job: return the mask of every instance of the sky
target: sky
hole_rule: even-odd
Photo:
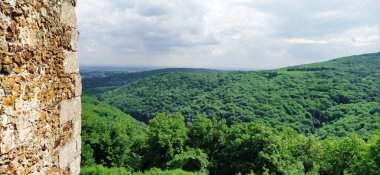
[[[223,69],[267,69],[323,61],[345,56],[376,52],[380,52],[380,17],[378,0],[330,0],[326,1],[304,0],[79,0],[77,5],[78,27],[80,31],[79,47],[80,65],[128,66],[216,68]]]

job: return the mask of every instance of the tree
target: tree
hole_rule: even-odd
[[[315,145],[314,150],[315,159],[319,162],[320,170],[319,170],[321,174],[342,175],[346,173],[352,173],[354,172],[349,172],[352,166],[354,166],[361,158],[365,142],[356,135],[352,135],[352,136],[341,139],[333,138],[329,138],[325,140],[321,141]]]
[[[267,167],[270,173],[274,173],[278,172],[275,166],[268,157],[272,155],[278,147],[275,136],[270,128],[252,123],[245,123],[243,124],[233,125],[230,129],[226,136],[225,148],[222,153],[223,163],[221,171],[224,174],[236,174],[238,173],[247,174],[252,172],[260,174],[264,172]]]
[[[203,150],[208,156],[211,164],[210,167],[210,171],[214,171],[218,169],[219,163],[219,157],[222,152],[223,146],[225,142],[225,136],[228,130],[225,119],[218,121],[214,118],[210,119],[205,116],[199,115],[193,120],[189,122],[188,127],[188,140],[187,145],[193,148],[198,148]]]
[[[220,151],[221,146],[225,141],[225,135],[228,129],[227,125],[225,120],[222,120],[218,121],[214,118],[210,119],[204,116],[200,115],[193,120],[188,124],[188,145],[191,147],[204,149],[207,154],[211,156],[211,159],[215,154],[215,153]]]
[[[150,125],[148,136],[148,151],[144,157],[146,164],[147,168],[155,167],[164,168],[167,162],[173,159],[175,155],[183,153],[186,139],[187,139],[187,132],[186,127],[184,122],[184,118],[181,114],[169,115],[162,113],[159,114],[153,119],[149,121]]]
[[[208,173],[208,169],[209,163],[207,155],[200,149],[193,149],[191,148],[186,151],[180,154],[175,155],[173,159],[167,163],[167,167],[170,169],[182,169],[186,171]]]
[[[85,95],[82,97],[83,103],[83,110],[82,117],[83,115],[82,146],[82,165],[86,166],[101,165],[108,167],[125,167],[131,170],[136,170],[141,168],[141,157],[135,149],[136,145],[144,145],[145,131],[147,129],[146,125],[135,120],[131,117],[116,109],[91,97]]]
[[[372,142],[373,142],[371,147],[370,150],[370,155],[373,159],[375,162],[377,166],[377,173],[380,173],[380,137],[378,136],[374,138]]]

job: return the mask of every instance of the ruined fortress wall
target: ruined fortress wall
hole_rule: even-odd
[[[79,174],[81,142],[80,132],[81,128],[81,86],[78,63],[77,48],[78,31],[76,29],[76,21],[75,10],[76,0],[0,0],[0,174]]]

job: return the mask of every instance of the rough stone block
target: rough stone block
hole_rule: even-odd
[[[70,47],[73,51],[77,51],[78,47],[78,43],[79,33],[75,28],[71,33]]]
[[[63,0],[65,1],[69,3],[70,3],[75,7],[77,3],[77,0]]]
[[[76,23],[77,19],[76,18],[75,9],[73,5],[71,3],[67,2],[63,2],[62,5],[61,10],[61,14],[60,19],[61,17],[61,23],[67,26],[71,27],[76,28]]]
[[[71,137],[75,138],[79,136],[80,136],[81,132],[81,118],[78,118],[74,120],[73,123],[73,136]]]
[[[60,104],[60,125],[62,125],[68,122],[81,116],[81,101],[80,97],[79,97],[68,100],[62,101]]]
[[[70,167],[70,175],[79,175],[80,173],[80,167],[81,157],[79,156],[71,163],[69,169]]]
[[[59,166],[62,170],[63,169],[67,167],[74,161],[77,156],[77,142],[75,140],[66,144],[59,152]]]
[[[75,52],[64,52],[64,65],[63,63],[65,73],[79,73],[79,63],[78,54]]]
[[[77,144],[77,145],[76,149],[78,157],[80,154],[81,156],[81,136],[79,136],[75,139]]]
[[[78,97],[82,95],[82,87],[81,76],[79,74],[75,74],[77,75],[74,75],[74,93],[75,97]]]

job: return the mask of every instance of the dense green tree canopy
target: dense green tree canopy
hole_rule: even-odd
[[[86,173],[107,172],[111,173],[121,172],[130,173],[134,171],[144,171],[153,168],[160,168],[166,170],[182,169],[187,171],[220,175],[227,174],[284,174],[288,175],[299,174],[337,174],[341,175],[348,174],[380,174],[379,153],[380,142],[378,136],[366,141],[355,135],[343,138],[329,138],[320,140],[313,136],[305,136],[289,128],[272,128],[252,122],[236,124],[229,126],[224,122],[200,116],[189,122],[189,128],[185,127],[185,122],[183,116],[179,114],[170,115],[160,114],[150,121],[148,128],[142,127],[121,127],[124,125],[115,125],[111,131],[97,130],[86,131],[84,135],[83,150],[84,154],[82,163],[86,168],[82,171]],[[131,120],[117,121],[128,126]],[[97,121],[91,120],[86,122],[91,125],[100,123]],[[94,167],[98,163],[111,169]],[[121,132],[120,135],[114,135],[109,138],[114,132]],[[200,129],[200,133],[194,134],[196,128]],[[156,169],[155,173],[162,173],[166,172]],[[137,139],[132,136],[145,137]],[[101,140],[98,142],[89,140]],[[89,155],[87,152],[95,153]]]
[[[267,71],[213,71],[207,70],[179,69],[148,72],[126,76],[122,73],[109,73],[111,83],[105,78],[87,80],[92,83],[85,87],[85,93],[83,97],[82,174],[213,174],[217,175],[230,174],[276,174],[281,175],[308,174],[335,175],[358,174],[380,174],[380,53],[342,58],[326,62],[291,67]]]
[[[82,96],[82,109],[83,107],[82,116],[83,120],[82,125],[82,142],[83,146],[82,155],[82,165],[87,165],[85,166],[100,164],[109,167],[115,166],[120,167],[127,167],[130,169],[140,169],[141,157],[135,153],[144,141],[147,128],[145,124],[137,121],[131,117],[105,103],[99,101],[94,98],[87,96]]]
[[[165,113],[160,113],[157,117],[153,119],[149,122],[150,128],[148,134],[148,150],[145,157],[147,158],[146,160],[148,167],[157,167],[164,168],[167,161],[171,160],[174,156],[178,154],[183,153],[187,136],[187,131],[184,123],[184,119],[182,115],[178,114],[173,115],[168,117]]]
[[[226,120],[229,125],[244,122],[250,122],[263,123],[271,127],[288,126],[302,133],[316,133],[322,137],[326,137],[330,135],[345,136],[350,132],[357,131],[364,138],[368,139],[371,135],[380,133],[379,113],[380,99],[380,53],[347,57],[325,62],[268,71],[235,72],[227,71],[178,71],[159,73],[128,83],[111,91],[103,92],[101,99],[129,114],[140,121],[146,122],[161,112],[174,113],[178,112],[182,113],[187,121],[199,114]]]

